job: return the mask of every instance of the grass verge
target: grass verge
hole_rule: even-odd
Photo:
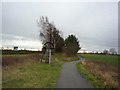
[[[77,68],[79,71],[83,76],[85,78],[96,88],[105,88],[105,86],[102,81],[99,80],[95,77],[87,70],[85,69],[81,62],[76,64]]]
[[[78,69],[88,81],[92,83],[94,87],[99,88],[119,88],[118,81],[119,83],[118,79],[119,77],[118,73],[118,69],[112,65],[108,63],[98,61],[94,60],[90,60],[88,59],[86,60],[81,62],[76,64],[76,65]]]
[[[26,63],[19,66],[12,66],[4,67],[3,70],[3,81],[2,79],[3,83],[2,81],[3,88],[54,88],[57,79],[61,68],[61,65],[59,64],[44,64],[33,62],[28,62],[30,63]]]

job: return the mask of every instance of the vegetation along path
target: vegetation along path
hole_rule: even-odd
[[[59,77],[57,81],[56,88],[93,88],[91,84],[85,79],[84,79],[82,75],[81,76],[77,69],[75,64],[78,62],[82,61],[84,59],[81,59],[77,61],[70,62],[63,64],[62,69],[60,73]]]

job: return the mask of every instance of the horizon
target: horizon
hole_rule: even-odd
[[[102,51],[95,51],[83,50],[80,49],[77,53],[104,53],[104,50]],[[20,48],[18,47],[17,51],[23,50],[30,51],[43,51],[39,49],[28,48],[30,49],[26,48]],[[14,46],[13,48],[7,47],[0,47],[0,50],[13,50],[14,52]],[[109,55],[110,52],[110,49],[112,48],[108,49],[104,49],[107,50]],[[119,55],[118,51],[116,54]],[[15,47],[17,47],[16,45]]]

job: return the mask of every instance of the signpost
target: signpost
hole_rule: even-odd
[[[47,56],[47,60],[50,65],[51,62],[51,48],[52,50],[54,46],[53,45],[51,42],[47,42],[43,45],[46,47],[45,54],[46,58]]]
[[[51,62],[51,49],[49,49],[49,65]]]

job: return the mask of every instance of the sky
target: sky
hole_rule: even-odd
[[[39,35],[39,29],[40,29],[37,25],[37,19],[38,21],[40,16],[47,16],[49,20],[49,21],[54,22],[55,26],[62,32],[63,38],[65,38],[70,34],[74,34],[78,39],[82,48],[81,50],[90,51],[102,51],[105,49],[115,48],[118,52],[118,3],[116,2],[2,2],[2,5],[0,3],[0,7],[2,6],[2,15],[0,19],[1,19],[2,27],[2,32],[0,35],[2,38],[2,43],[0,47],[7,47],[12,48],[13,46],[17,46],[20,48],[30,49],[41,50],[42,46],[42,44]]]

